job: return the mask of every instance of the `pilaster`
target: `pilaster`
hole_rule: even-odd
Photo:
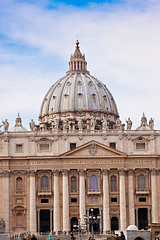
[[[120,196],[120,228],[121,230],[125,230],[127,226],[126,223],[126,197],[125,182],[125,170],[123,169],[119,169],[119,180]]]
[[[103,177],[103,232],[105,235],[107,231],[110,230],[111,230],[110,223],[110,215],[109,206],[110,208],[109,203],[109,182],[108,177],[109,171],[107,169],[103,169],[102,171]]]

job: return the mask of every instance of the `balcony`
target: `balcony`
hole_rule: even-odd
[[[37,195],[40,196],[48,196],[52,195],[52,192],[49,190],[38,190],[38,191]]]
[[[87,194],[90,195],[100,195],[101,194],[101,190],[99,189],[88,189]]]
[[[137,189],[135,192],[136,195],[149,195],[150,194],[150,190],[148,189]]]

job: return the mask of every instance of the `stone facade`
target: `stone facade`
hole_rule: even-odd
[[[94,225],[94,231],[106,233],[108,231],[118,229],[124,230],[129,225],[137,225],[140,229],[145,228],[150,223],[160,223],[160,204],[158,200],[160,196],[160,131],[154,130],[153,119],[148,126],[146,116],[142,115],[141,124],[136,130],[132,130],[132,123],[129,117],[126,127],[120,120],[115,102],[111,94],[100,81],[90,76],[86,68],[85,56],[81,55],[78,42],[76,50],[69,63],[70,69],[65,78],[59,80],[49,91],[43,101],[39,117],[40,121],[38,126],[31,119],[29,132],[23,127],[21,119],[18,115],[14,128],[9,129],[9,124],[7,119],[4,123],[4,131],[0,131],[0,218],[3,218],[6,224],[6,232],[18,233],[26,231],[34,233],[51,231],[56,233],[63,232],[67,233],[73,230],[73,226],[80,220],[81,224],[85,224],[84,215],[89,215],[92,208],[95,215],[101,215],[100,221]],[[69,96],[73,96],[74,88],[77,96],[72,108],[68,100],[66,105],[60,108],[54,106],[60,106],[60,101],[64,102]],[[88,224],[86,230],[90,231]]]

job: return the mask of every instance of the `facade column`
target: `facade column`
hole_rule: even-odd
[[[35,177],[36,173],[33,169],[29,174],[30,174],[30,232],[32,233],[36,233],[36,190]]]
[[[152,223],[151,222],[151,213],[150,215],[151,210],[152,209],[148,208],[148,224]]]
[[[79,213],[81,221],[81,224],[85,224],[84,215],[86,214],[85,203],[85,170],[80,170],[79,173]]]
[[[109,204],[109,185],[108,174],[108,170],[103,170],[103,234],[106,234],[106,232],[111,230],[110,223],[110,219]]]
[[[134,199],[134,171],[133,169],[129,169],[128,172],[128,190],[129,206],[129,225],[135,225],[135,214]]]
[[[57,235],[58,233],[59,230],[60,232],[60,213],[59,198],[59,171],[55,171],[54,174],[54,231]]]
[[[152,223],[158,223],[158,209],[157,194],[157,173],[156,169],[151,169],[151,193],[152,209]]]
[[[50,231],[51,233],[53,228],[52,224],[53,220],[52,219],[52,210],[50,208]]]
[[[89,223],[87,223],[87,233],[89,233]],[[85,210],[87,211],[87,214],[86,214],[88,217],[89,219],[89,209]]]
[[[2,212],[3,220],[5,221],[6,227],[6,233],[9,233],[9,181],[10,171],[9,171],[5,170],[7,171],[2,171],[3,183],[3,187],[2,202]]]
[[[37,222],[38,226],[38,234],[40,231],[40,210],[37,211],[38,217],[38,224]]]
[[[126,230],[126,198],[125,183],[125,171],[124,169],[120,169],[119,172],[119,181],[120,197],[120,229],[122,230]]]
[[[138,222],[138,207],[136,210],[136,225],[138,228],[139,223]]]
[[[99,224],[100,230],[100,235],[102,233],[103,229],[102,223],[103,221],[103,217],[102,208],[99,209],[100,213],[100,217],[101,216]]]
[[[63,232],[66,232],[68,235],[69,229],[69,189],[68,184],[69,186],[68,181],[68,170],[64,170],[63,173]]]

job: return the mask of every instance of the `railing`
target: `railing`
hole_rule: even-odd
[[[38,195],[52,195],[52,192],[49,190],[38,190],[37,196]]]
[[[99,189],[88,189],[87,194],[101,194],[101,190]]]
[[[140,194],[145,195],[149,195],[150,194],[150,190],[148,189],[137,189],[135,192],[135,194],[139,195],[137,194],[142,195]]]

